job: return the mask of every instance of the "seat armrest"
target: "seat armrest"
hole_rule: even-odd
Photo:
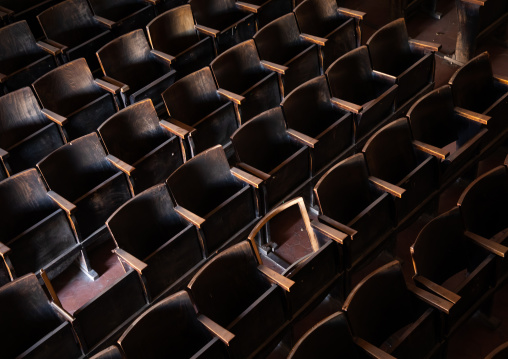
[[[363,20],[366,15],[366,13],[364,12],[348,9],[349,8],[338,7],[337,12],[348,17],[354,18],[358,20]]]
[[[497,75],[493,77],[494,81],[495,81],[504,85],[508,85],[508,78],[498,75]]]
[[[200,314],[197,319],[209,330],[223,342],[229,346],[230,341],[236,336],[230,332],[203,314]]]
[[[67,46],[57,42],[48,38],[47,37],[44,41],[44,42],[53,46],[61,49],[62,52],[68,48]]]
[[[161,120],[159,125],[173,134],[183,139],[187,136],[190,131],[179,126],[171,122],[165,120]]]
[[[9,153],[5,150],[1,148],[0,149],[0,159],[3,159],[9,157]]]
[[[395,197],[402,198],[402,196],[406,190],[374,176],[369,176],[369,181],[379,188],[395,196]]]
[[[115,23],[115,22],[97,15],[93,15],[94,19],[98,21],[102,24],[106,26],[108,29],[112,29],[114,27]]]
[[[358,114],[363,110],[363,107],[347,101],[334,97],[333,96],[330,100],[331,102],[340,108],[353,113]]]
[[[0,13],[1,11],[4,15],[9,16],[13,15],[14,13],[14,11],[2,6],[0,6]]]
[[[72,214],[72,213],[76,208],[76,206],[71,202],[66,199],[57,193],[53,191],[48,191],[47,194],[58,206],[68,214]]]
[[[0,254],[2,257],[8,255],[10,253],[11,249],[7,246],[4,243],[0,242]]]
[[[152,49],[150,52],[157,57],[170,64],[174,61],[175,57],[172,56],[165,53],[164,52]]]
[[[476,234],[469,231],[465,231],[464,233],[466,237],[481,247],[498,256],[504,258],[508,252],[508,247],[501,244],[488,239]]]
[[[2,73],[0,73],[0,82],[1,84],[4,80],[5,81],[6,78],[8,78],[8,76]]]
[[[260,62],[262,66],[269,70],[273,71],[280,74],[285,74],[285,70],[286,72],[288,69],[288,67],[274,63],[269,61],[263,60],[260,61]]]
[[[318,216],[318,221],[323,222],[327,225],[342,232],[351,237],[355,236],[358,232],[354,229],[335,220],[323,214],[322,214]]]
[[[105,90],[113,94],[117,94],[121,91],[121,87],[120,87],[116,85],[100,79],[95,79],[95,83],[100,87]]]
[[[157,5],[160,1],[161,0],[142,0],[152,5]]]
[[[48,109],[44,108],[40,110],[47,118],[61,126],[65,125],[66,124],[68,120],[66,117],[59,115]]]
[[[355,338],[354,339],[355,343],[371,357],[377,359],[397,359],[379,348],[361,338],[357,337]]]
[[[407,289],[411,292],[418,298],[431,306],[444,313],[449,314],[454,304],[451,302],[435,295],[422,289],[417,287],[414,283],[407,283]]]
[[[194,26],[197,31],[204,34],[215,38],[220,32],[220,31],[203,25],[195,24]]]
[[[229,169],[233,176],[246,183],[253,186],[253,187],[258,188],[263,181],[263,180],[251,174],[236,167]]]
[[[378,79],[385,81],[393,85],[394,84],[396,84],[398,78],[392,75],[388,74],[375,70],[373,70],[373,76]]]
[[[439,285],[424,277],[416,274],[413,278],[414,281],[419,283],[432,292],[441,297],[455,304],[459,301],[461,297],[455,293]]]
[[[290,136],[299,142],[309,147],[314,148],[317,143],[319,142],[318,140],[304,134],[293,129],[288,129],[287,132]]]
[[[50,54],[54,56],[56,56],[60,54],[61,53],[61,49],[58,47],[54,46],[42,41],[37,41],[37,43],[36,44],[45,51]]]
[[[321,233],[327,237],[338,243],[342,245],[344,242],[344,240],[348,238],[348,235],[336,229],[324,224],[314,220],[311,223],[312,228]]]
[[[421,151],[431,155],[441,160],[444,160],[450,153],[451,152],[445,150],[425,143],[417,140],[413,140],[413,144],[415,148]]]
[[[136,169],[132,166],[121,160],[113,155],[109,154],[106,157],[107,160],[117,168],[126,174],[126,175],[131,176],[132,172]]]
[[[74,317],[64,309],[53,301],[50,302],[50,303],[53,309],[55,310],[69,322],[71,323],[74,321]]]
[[[250,172],[256,176],[264,181],[268,180],[271,176],[243,162],[238,162],[237,164],[238,166],[243,168],[246,171]]]
[[[473,4],[473,5],[484,6],[487,0],[460,0],[461,2]]]
[[[245,2],[241,1],[237,1],[236,4],[237,8],[241,10],[247,11],[253,13],[257,13],[259,10],[261,6],[252,4]]]
[[[130,90],[129,86],[108,76],[104,76],[102,79],[107,82],[119,87],[121,92],[124,93]]]
[[[245,100],[245,97],[221,88],[220,87],[217,91],[218,94],[226,98],[236,104],[239,105]]]
[[[111,251],[117,255],[117,256],[123,260],[128,263],[128,265],[138,272],[140,274],[142,274],[143,270],[145,270],[147,266],[148,265],[131,254],[120,248],[116,248]]]
[[[459,107],[454,107],[454,112],[462,117],[466,118],[466,119],[474,121],[484,125],[488,125],[488,121],[492,118],[489,116],[485,115]]]
[[[290,279],[285,277],[266,266],[262,264],[260,264],[257,268],[262,274],[274,282],[280,287],[285,290],[285,291],[290,292],[290,288],[296,283]]]
[[[441,48],[442,45],[437,43],[430,42],[414,39],[410,39],[409,42],[410,46],[412,46],[425,50],[434,52],[438,52]]]
[[[328,39],[312,35],[304,33],[301,33],[299,37],[306,41],[317,45],[320,46],[325,46],[325,45],[328,40]]]
[[[179,206],[177,206],[174,208],[177,213],[185,219],[195,225],[196,227],[201,228],[202,225],[205,221],[206,220],[200,217],[188,210],[183,207]]]

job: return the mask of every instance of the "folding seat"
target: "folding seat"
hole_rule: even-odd
[[[181,78],[210,64],[215,56],[215,52],[213,39],[207,36],[201,35],[195,28],[194,19],[190,5],[186,4],[169,10],[153,19],[146,27],[150,44],[153,49],[162,53],[166,54],[168,58],[172,58],[171,64],[177,72],[177,76]]]
[[[332,95],[332,100],[337,106],[355,114],[356,131],[355,135],[356,143],[367,138],[391,118],[393,111],[393,106],[397,91],[396,79],[372,69],[367,46],[362,46],[347,53],[338,59],[326,70],[326,74]]]
[[[362,341],[353,338],[345,315],[341,312],[337,312],[324,319],[315,325],[301,337],[292,349],[288,356],[288,359],[307,359],[313,357],[325,359],[332,359],[341,357],[355,359],[365,359],[370,358],[369,354],[377,358],[386,358],[387,355],[376,348],[363,345]],[[369,350],[375,351],[370,354]]]
[[[397,93],[395,101],[395,108],[403,114],[415,99],[428,92],[434,87],[435,52],[439,50],[441,45],[424,41],[411,39],[409,37],[404,19],[400,18],[387,24],[373,34],[366,43],[369,50],[373,70],[386,74],[395,78],[398,85]]]
[[[445,318],[445,333],[449,336],[483,304],[493,297],[496,284],[496,264],[494,260],[496,256],[503,256],[508,252],[508,248],[496,243],[478,240],[474,237],[470,238],[466,235],[459,208],[455,206],[453,209],[433,219],[422,229],[411,249],[415,273],[413,279],[416,285],[435,294],[449,301],[454,304],[449,313]]]
[[[124,268],[136,270],[140,274],[150,300],[155,301],[177,291],[185,286],[190,278],[200,266],[204,264],[204,257],[200,239],[196,228],[181,217],[175,210],[167,188],[164,184],[159,184],[148,189],[130,200],[120,207],[106,222],[107,226],[116,245],[115,251]]]
[[[508,342],[504,343],[498,347],[486,356],[484,359],[501,359],[506,358],[506,357],[508,354]]]
[[[454,106],[452,92],[448,84],[429,93],[416,101],[407,114],[416,146],[421,150],[437,158],[439,162],[440,176],[440,182],[442,183],[451,178],[457,177],[467,166],[470,162],[475,160],[484,146],[488,131],[482,124],[489,120],[488,116],[483,115]]]
[[[253,38],[256,44],[260,57],[270,69],[278,73],[282,95],[288,94],[299,85],[311,79],[320,75],[321,70],[318,46],[309,41],[301,34],[297,24],[294,13],[289,13],[271,22],[256,33]]]
[[[127,106],[143,99],[150,98],[157,108],[162,105],[161,93],[175,81],[176,75],[175,71],[171,69],[170,65],[171,61],[166,55],[155,50],[151,50],[143,31],[139,29],[119,37],[107,44],[97,51],[97,56],[99,60],[103,71],[106,76],[103,79],[121,88],[121,96],[125,106]]]
[[[240,124],[240,116],[237,104],[229,100],[222,90],[217,88],[213,75],[209,67],[205,67],[179,80],[162,93],[163,99],[170,117],[168,121],[171,126],[167,126],[168,130],[184,139],[188,153],[188,157],[193,157],[205,150],[218,144],[222,145],[228,157],[232,157],[233,153],[230,137]]]
[[[55,0],[0,0],[0,26],[3,18],[5,24],[14,23],[22,21],[26,21],[35,38],[40,38],[44,35],[41,26],[37,20],[37,15],[43,11],[59,2]]]
[[[113,345],[103,350],[92,357],[90,358],[93,359],[124,359],[124,357],[120,350],[115,346]]]
[[[393,261],[372,272],[356,286],[346,300],[343,307],[347,317],[353,337],[364,346],[383,351],[393,357],[404,359],[409,358],[413,359],[428,358],[439,353],[442,337],[440,329],[440,312],[449,313],[453,308],[453,304],[440,297],[425,291],[405,281],[400,263]]]
[[[72,140],[95,131],[97,127],[118,110],[115,94],[121,89],[98,79],[94,80],[91,72],[84,59],[79,59],[58,67],[38,79],[32,85],[39,100],[44,107],[43,111],[49,119],[56,123],[62,128],[67,140]]]
[[[96,133],[92,133],[68,143],[53,152],[40,162],[37,165],[51,191],[57,192],[55,196],[72,219],[80,240],[87,247],[107,234],[105,223],[106,219],[122,204],[132,197],[132,193],[128,178],[123,171],[128,172],[124,163],[111,155],[106,154]]]
[[[82,359],[83,355],[79,344],[77,340],[68,314],[55,303],[49,301],[35,274],[28,274],[12,282],[7,284],[0,288],[0,315],[5,325],[0,326],[0,341],[2,349],[2,358],[27,358],[50,359],[57,358]]]
[[[55,193],[47,190],[36,169],[29,169],[0,182],[0,210],[2,214],[0,221],[2,231],[0,237],[0,254],[12,280],[29,273],[38,273],[40,269],[44,269],[51,277],[55,277],[68,267],[79,256],[84,272],[92,278],[98,276],[89,266],[86,254],[81,254],[81,249],[66,212],[66,208]]]
[[[459,62],[466,63],[475,56],[476,48],[476,44],[481,41],[494,30],[498,27],[503,27],[508,19],[508,3],[504,0],[481,0],[477,1],[465,0],[457,0],[456,3],[458,18],[458,32],[454,58]]]
[[[101,47],[113,39],[113,34],[103,19],[94,15],[86,0],[66,0],[40,13],[37,17],[42,27],[48,43],[53,46],[60,48],[66,61],[70,61],[85,57],[89,67],[94,71],[99,68],[99,64],[95,56],[95,52]]]
[[[281,104],[289,133],[293,133],[297,139],[310,148],[313,176],[339,159],[344,158],[353,153],[355,148],[354,137],[354,119],[352,114],[340,108],[331,101],[331,96],[325,76],[320,76],[301,85],[294,90],[283,100]]]
[[[253,187],[257,187],[261,181],[257,178],[237,168],[230,168],[222,146],[218,145],[203,152],[186,162],[171,175],[166,181],[175,204],[175,211],[199,228],[207,258],[219,249],[237,242],[245,237],[259,217],[257,206],[257,199]]]
[[[300,3],[294,10],[298,25],[304,37],[309,40],[317,44],[320,48],[320,52],[323,70],[325,70],[337,59],[351,50],[361,45],[361,35],[360,24],[366,14],[362,12],[348,9],[337,6],[337,1],[333,0],[307,0]]]
[[[508,128],[508,124],[505,118],[508,108],[508,79],[493,75],[489,54],[486,51],[471,60],[462,67],[458,69],[450,79],[449,84],[452,88],[452,92],[455,106],[491,117],[489,121],[483,121],[489,130],[488,139],[491,143],[497,138],[502,137]]]
[[[176,358],[228,358],[225,346],[221,340],[228,342],[235,337],[203,314],[197,314],[188,293],[184,291],[180,291],[152,307],[135,320],[125,331],[117,342],[125,354],[126,358],[162,358],[170,356]]]
[[[130,167],[128,174],[132,181],[135,193],[139,193],[156,184],[164,182],[168,176],[176,170],[184,161],[180,139],[173,135],[164,128],[164,121],[160,122],[151,100],[147,99],[136,103],[118,112],[99,126],[98,132],[109,154],[114,156],[124,162]]]
[[[277,344],[284,330],[289,323],[285,307],[284,292],[280,287],[290,290],[293,282],[267,267],[257,262],[256,256],[249,241],[244,241],[219,253],[206,264],[194,277],[188,285],[188,289],[200,315],[204,315],[236,337],[229,343],[229,351],[234,358],[252,358],[271,351]]]
[[[281,99],[281,95],[276,72],[272,72],[273,66],[260,59],[254,40],[251,39],[235,46],[222,54],[212,61],[211,66],[214,75],[219,88],[223,94],[239,106],[242,123],[245,122],[251,118],[271,108],[279,106]]]
[[[326,297],[329,292],[334,288],[342,289],[342,279],[343,269],[341,244],[346,235],[330,228],[325,228],[318,223],[311,224],[303,198],[299,197],[284,203],[272,210],[261,219],[251,232],[248,237],[256,254],[258,263],[265,265],[295,283],[286,295],[289,312],[293,321],[311,310]],[[292,231],[299,231],[298,238],[291,237]],[[295,250],[296,245],[302,249]]]
[[[196,29],[203,34],[212,37],[214,41],[214,45],[217,53],[221,53],[233,46],[249,39],[254,35],[257,30],[255,14],[251,13],[245,9],[241,2],[239,5],[235,0],[189,0],[196,23]]]
[[[237,5],[240,9],[248,11],[254,13],[256,17],[257,28],[262,28],[271,22],[280,17],[292,12],[293,8],[293,0],[249,0],[245,1],[237,1]]]
[[[337,164],[325,173],[319,180],[314,188],[315,198],[319,208],[318,221],[348,235],[343,241],[344,262],[348,270],[346,286],[347,293],[351,288],[351,276],[355,270],[385,249],[390,249],[391,236],[395,222],[395,214],[392,207],[392,201],[389,194],[378,188],[375,183],[371,180],[364,155],[360,153],[353,155]]]
[[[7,93],[29,85],[39,77],[57,66],[58,62],[57,58],[61,50],[41,41],[36,41],[25,20],[0,28],[0,36],[3,40],[0,44],[0,94]]]
[[[257,177],[261,179],[260,190],[262,210],[263,214],[285,199],[300,191],[308,184],[311,174],[310,154],[307,146],[301,144],[293,133],[287,131],[281,107],[277,107],[264,112],[241,126],[231,137],[239,167]]]
[[[124,0],[112,2],[105,0],[90,0],[90,3],[92,10],[97,18],[103,23],[107,25],[112,32],[117,35],[121,35],[140,28],[144,28],[156,15],[154,5],[157,1],[133,0]]]

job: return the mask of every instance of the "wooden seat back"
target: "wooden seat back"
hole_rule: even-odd
[[[297,6],[294,10],[301,32],[321,37],[325,37],[348,19],[346,18],[342,18],[338,11],[337,1],[333,0],[306,0]]]

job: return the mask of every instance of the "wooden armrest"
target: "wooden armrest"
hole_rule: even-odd
[[[3,158],[5,158],[9,156],[9,153],[5,150],[1,148],[0,149],[0,159]]]
[[[40,110],[47,118],[61,126],[65,125],[66,124],[68,120],[67,118],[57,114],[48,109],[44,108]]]
[[[395,84],[397,81],[397,77],[396,77],[392,75],[388,74],[375,70],[373,70],[373,76],[386,81],[392,84]]]
[[[504,76],[497,75],[493,77],[494,80],[504,85],[508,85],[508,78],[502,77]]]
[[[385,191],[399,198],[402,198],[402,196],[405,191],[406,190],[402,188],[392,184],[388,182],[373,176],[369,176],[369,180],[375,185]]]
[[[115,24],[115,22],[97,15],[92,16],[98,21],[109,28],[110,30]]]
[[[413,280],[421,284],[433,292],[437,295],[455,304],[459,301],[461,297],[455,293],[441,286],[422,276],[416,275]]]
[[[396,359],[396,358],[361,338],[357,337],[353,339],[357,345],[362,349],[370,356],[377,359]]]
[[[231,174],[240,180],[247,183],[247,184],[251,185],[256,188],[259,188],[259,186],[263,181],[263,180],[251,174],[236,167],[234,167],[230,169]]]
[[[165,53],[164,52],[152,49],[151,52],[153,54],[159,58],[171,64],[172,61],[174,61],[175,57]]]
[[[161,120],[160,123],[161,126],[166,129],[170,132],[179,137],[183,139],[188,135],[189,131],[171,122],[165,120]]]
[[[366,13],[364,12],[348,9],[349,8],[338,7],[338,12],[343,15],[359,20],[363,20],[366,15]]]
[[[135,169],[136,168],[132,166],[123,161],[113,155],[109,154],[105,158],[117,168],[129,176],[130,176]]]
[[[241,104],[245,99],[245,97],[221,88],[220,87],[217,91],[218,94],[225,97],[226,98],[236,104],[241,105]]]
[[[47,37],[44,41],[44,42],[61,49],[63,52],[66,48],[67,50],[67,46],[57,42],[48,38]]]
[[[439,159],[444,160],[450,153],[450,152],[440,148],[421,142],[422,141],[413,140],[413,145],[419,150],[429,154]]]
[[[153,5],[156,5],[161,1],[157,0],[143,0],[146,2]]]
[[[236,4],[237,7],[241,10],[247,11],[253,13],[257,13],[259,9],[261,6],[256,5],[248,3],[241,1],[237,1]]]
[[[177,206],[174,208],[177,213],[190,222],[196,226],[196,227],[201,228],[201,226],[205,221],[206,220],[200,217],[188,210],[180,206]]]
[[[2,73],[0,73],[0,83],[2,83],[8,76]]]
[[[268,278],[273,281],[280,287],[286,291],[289,292],[291,287],[296,283],[290,279],[285,277],[266,266],[261,264],[257,267],[259,271],[265,275]]]
[[[454,112],[459,115],[469,120],[471,120],[479,123],[487,126],[489,119],[490,121],[491,117],[486,115],[480,114],[476,112],[472,111],[459,107],[454,107]]]
[[[220,32],[221,31],[211,28],[201,25],[195,24],[195,29],[202,33],[206,35],[211,36],[215,38]]]
[[[351,237],[355,236],[358,232],[354,229],[335,220],[323,214],[322,214],[318,216],[319,221],[325,222],[327,225],[340,231]]]
[[[348,235],[336,229],[326,225],[317,221],[313,221],[312,220],[311,225],[314,229],[323,234],[334,241],[340,244],[343,244],[345,239],[348,238]]]
[[[53,191],[48,191],[47,194],[58,206],[68,214],[71,214],[76,208],[76,206],[71,202],[66,199],[57,193]]]
[[[0,242],[0,255],[4,256],[10,254],[8,253],[12,250],[9,247],[4,244],[5,243]]]
[[[465,231],[464,234],[468,238],[481,247],[498,256],[504,258],[508,252],[508,247],[488,239],[476,234],[469,231]]]
[[[293,129],[288,129],[287,132],[291,137],[300,142],[312,148],[316,147],[315,146],[319,141],[311,137],[304,134]]]
[[[209,330],[223,342],[227,345],[229,346],[229,344],[234,337],[234,334],[233,334],[203,314],[200,314],[197,319]]]
[[[482,6],[484,6],[486,1],[488,0],[460,0],[463,2],[472,4]]]
[[[71,323],[74,321],[74,317],[63,308],[53,301],[50,302],[50,303],[53,309],[54,309],[64,317],[67,321]]]
[[[269,61],[263,60],[261,60],[260,63],[266,68],[272,71],[276,72],[280,74],[285,74],[285,70],[286,72],[288,69],[288,67],[274,63]]]
[[[427,50],[434,52],[438,52],[441,48],[442,46],[441,44],[425,41],[414,39],[410,39],[409,41],[410,45],[412,45],[422,49]]]
[[[113,250],[113,254],[114,253],[123,260],[128,263],[129,267],[130,266],[140,274],[142,274],[143,271],[147,266],[148,265],[131,254],[120,248],[116,248]]]
[[[63,309],[62,305],[56,292],[51,282],[48,277],[46,272],[44,269],[40,269],[39,272],[41,277],[43,281],[46,286],[46,288],[49,293],[51,298],[55,304]]]
[[[356,114],[360,113],[362,111],[363,107],[347,101],[334,97],[332,97],[331,100],[332,103],[345,110],[348,111],[352,112]]]
[[[58,47],[54,46],[42,41],[37,41],[37,43],[36,44],[45,51],[54,56],[56,56],[60,54],[61,53],[61,49]]]
[[[325,44],[328,40],[328,39],[312,35],[304,33],[300,33],[300,38],[304,39],[304,40],[320,46],[325,46]]]
[[[269,179],[270,177],[270,175],[263,172],[243,162],[238,162],[237,165],[247,171],[252,173],[253,174],[257,177],[265,181]]]
[[[108,76],[104,76],[102,79],[107,82],[112,84],[120,88],[120,91],[124,93],[125,92],[129,91],[130,89],[128,85],[114,79]]]
[[[407,285],[408,290],[418,297],[421,300],[442,312],[449,314],[450,311],[454,304],[429,292],[417,287],[414,283]]]
[[[118,94],[121,90],[121,88],[120,87],[106,81],[99,79],[95,79],[95,83],[100,87],[105,90],[113,94]]]

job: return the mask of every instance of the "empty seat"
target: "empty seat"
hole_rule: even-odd
[[[206,256],[211,255],[220,248],[232,244],[245,237],[246,233],[251,229],[258,217],[257,200],[252,186],[258,186],[260,180],[249,174],[237,168],[230,168],[222,146],[218,145],[203,152],[186,162],[167,179],[167,184],[176,203],[176,211],[199,228],[203,240]]]
[[[59,2],[55,0],[0,0],[0,12],[4,15],[0,14],[0,26],[2,22],[2,18],[4,18],[5,23],[13,23],[21,21],[26,21],[35,38],[39,38],[43,36],[43,31],[37,19],[38,14],[57,3]]]
[[[243,123],[255,116],[271,108],[279,106],[281,98],[277,74],[271,71],[271,66],[260,59],[254,40],[251,39],[235,46],[214,59],[210,65],[220,90],[234,102],[239,105],[241,118]]]
[[[4,151],[2,156],[3,163],[10,174],[14,174],[29,168],[34,167],[36,163],[54,150],[63,145],[65,141],[58,125],[51,121],[40,107],[35,96],[30,88],[26,87],[1,97],[0,98],[0,149]]]
[[[49,301],[35,274],[28,274],[0,288],[0,304],[2,321],[9,323],[0,327],[0,341],[2,348],[2,356],[6,358],[33,358],[48,359],[57,358],[82,359],[82,353],[79,343],[76,339],[72,325],[68,320],[69,315],[54,303]]]
[[[171,125],[168,129],[185,140],[188,151],[188,157],[193,157],[205,150],[218,144],[222,145],[228,157],[231,157],[233,152],[230,137],[237,128],[240,122],[240,116],[238,110],[238,105],[229,100],[217,87],[211,71],[209,67],[205,67],[177,81],[162,94],[163,99],[170,117],[168,121]]]
[[[0,36],[3,40],[0,44],[0,94],[7,93],[28,86],[38,78],[58,65],[57,57],[61,50],[42,41],[36,41],[25,20],[0,28]]]
[[[438,89],[434,90],[421,98],[412,106],[407,114],[414,139],[418,148],[438,158],[439,164],[441,183],[452,177],[456,177],[470,162],[475,160],[484,145],[488,130],[482,124],[490,119],[486,116],[454,106],[451,88],[446,85]]]
[[[256,26],[255,15],[243,9],[241,5],[234,0],[189,0],[196,23],[196,29],[203,34],[213,38],[217,54],[221,53],[233,46],[251,38],[256,31]]]
[[[294,14],[289,13],[271,22],[256,33],[253,38],[259,53],[259,57],[273,70],[277,72],[282,83],[283,96],[288,94],[299,85],[319,75],[321,70],[318,46],[309,41],[301,34]]]
[[[414,286],[414,284],[406,284],[399,261],[393,261],[372,272],[356,286],[346,300],[343,307],[350,325],[351,331],[356,340],[376,350],[381,350],[397,358],[409,358],[414,359],[431,357],[437,354],[440,349],[442,337],[439,329],[440,321],[440,312],[448,313],[454,304]]]
[[[344,8],[338,8],[336,0],[306,0],[297,6],[294,11],[298,24],[303,36],[319,45],[321,53],[323,70],[325,70],[337,59],[349,51],[361,45],[361,38],[360,23],[365,15],[365,13]]]
[[[373,70],[387,74],[394,77],[398,86],[395,102],[395,107],[403,112],[407,111],[410,104],[418,97],[432,89],[434,85],[435,52],[439,50],[441,45],[418,40],[410,39],[407,30],[405,22],[403,18],[391,22],[384,26],[373,34],[366,43],[369,50]]]
[[[106,222],[108,228],[117,246],[115,252],[125,268],[131,268],[141,275],[148,295],[151,301],[155,301],[160,297],[164,297],[183,288],[194,273],[204,262],[204,257],[197,230],[194,226],[183,219],[175,210],[167,188],[164,184],[159,184],[144,191],[121,206]]]
[[[64,55],[66,60],[70,61],[84,57],[92,70],[99,69],[99,64],[94,54],[99,48],[113,39],[113,33],[108,29],[108,25],[102,22],[102,18],[95,17],[86,0],[66,0],[40,13],[37,17],[43,29],[48,43],[59,48]]]
[[[81,249],[65,210],[59,207],[59,200],[55,193],[47,190],[36,169],[29,169],[0,182],[0,210],[3,214],[0,218],[1,233],[0,238],[1,255],[9,270],[11,279],[30,273],[38,273],[40,269],[44,269],[51,277],[55,277],[71,264],[80,254]],[[81,260],[84,267],[88,265],[88,258],[83,254]],[[88,266],[89,275],[97,276]]]
[[[391,194],[395,200],[397,224],[421,210],[428,201],[432,198],[433,192],[437,190],[438,182],[438,170],[436,158],[422,151],[412,142],[411,131],[407,119],[402,118],[387,125],[374,134],[368,141],[362,151],[365,156],[370,175],[370,180],[381,189]]]
[[[125,331],[118,341],[127,358],[161,358],[169,356],[177,358],[194,358],[198,357],[217,358],[228,358],[224,344],[215,336],[222,333],[223,329],[202,314],[198,315],[188,294],[184,291],[180,291],[152,307],[136,319]],[[214,335],[209,329],[221,331]],[[228,336],[227,340],[231,340],[233,336]]]
[[[243,358],[252,358],[273,348],[279,340],[283,330],[288,323],[283,290],[271,281],[289,286],[293,282],[266,267],[259,265],[249,241],[243,241],[217,255],[206,264],[187,285],[199,313],[204,315],[230,332],[236,337],[229,344],[229,350],[234,357]]]
[[[281,104],[289,132],[295,134],[298,140],[310,147],[313,176],[330,164],[353,153],[354,149],[354,119],[351,113],[340,108],[331,101],[331,96],[325,76],[320,76],[299,86],[284,99]]]
[[[310,157],[308,147],[300,143],[291,132],[288,132],[285,125],[284,118],[281,108],[277,107],[262,113],[241,126],[231,137],[238,162],[238,166],[244,170],[261,179],[261,204],[263,209],[262,213],[266,213],[283,200],[300,191],[310,178],[311,170]]]
[[[138,29],[115,39],[97,51],[97,57],[98,57],[103,71],[106,76],[103,79],[122,88],[121,93],[125,106],[129,105],[146,98],[151,99],[156,107],[162,106],[161,93],[175,81],[176,75],[175,71],[171,69],[170,65],[171,61],[166,55],[151,49],[142,29]]]
[[[118,112],[103,123],[98,129],[99,134],[109,154],[114,156],[130,166],[129,175],[132,180],[135,192],[139,193],[156,184],[164,182],[168,176],[176,170],[184,161],[180,139],[172,134],[164,128],[164,124],[160,122],[152,102],[148,99],[134,104]]]
[[[256,14],[256,19],[258,28],[262,28],[269,23],[274,20],[286,14],[290,13],[293,9],[293,0],[248,0],[246,1],[237,1],[237,5],[240,9],[248,11]]]
[[[169,10],[153,19],[147,26],[148,37],[152,48],[157,51],[167,54],[169,58],[173,57],[171,64],[175,69],[179,78],[183,77],[206,66],[208,66],[215,56],[214,43],[212,37],[201,35],[195,28],[194,19],[190,5],[186,4]]]
[[[53,152],[40,162],[37,165],[50,189],[58,194],[58,200],[66,209],[73,219],[78,232],[79,238],[87,247],[107,233],[105,221],[119,206],[131,198],[131,188],[127,177],[122,171],[122,162],[108,154],[104,151],[97,134],[93,133],[82,137],[66,144]]]
[[[118,108],[114,94],[119,92],[119,88],[94,79],[84,59],[79,59],[62,65],[43,76],[33,83],[33,87],[39,100],[44,108],[43,112],[53,121],[61,126],[67,140],[72,140],[95,131],[99,125],[116,112]]]
[[[124,359],[124,357],[120,350],[115,346],[113,345],[103,350],[95,355],[90,358],[92,359]]]
[[[363,140],[370,136],[375,130],[383,125],[393,113],[393,106],[397,91],[396,80],[392,77],[388,77],[381,73],[372,70],[368,49],[365,45],[347,53],[338,59],[327,69],[326,73],[334,103],[340,107],[355,114],[356,131],[355,135],[356,141]]]

